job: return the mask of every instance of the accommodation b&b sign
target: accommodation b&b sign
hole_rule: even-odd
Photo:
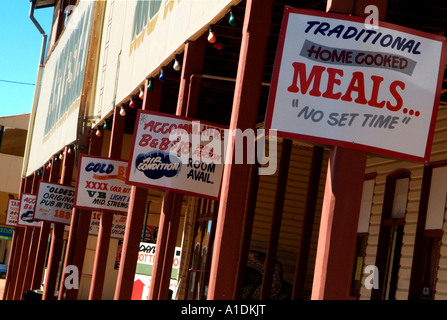
[[[439,36],[380,22],[378,29],[366,24],[363,18],[298,9],[286,7],[283,19],[265,124],[266,129],[276,129],[278,136],[312,142],[348,147],[412,161],[425,162],[429,160],[445,62],[446,45],[445,38]]]

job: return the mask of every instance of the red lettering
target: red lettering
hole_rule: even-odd
[[[388,100],[386,104],[388,110],[392,111],[396,111],[400,110],[403,104],[403,102],[402,98],[398,92],[396,91],[396,87],[400,87],[403,91],[405,89],[405,85],[406,84],[401,81],[395,80],[397,81],[393,81],[390,85],[390,92],[395,99],[396,101],[396,105],[392,105]]]
[[[357,95],[354,102],[360,104],[367,104],[372,107],[381,108],[385,106],[391,111],[397,111],[401,109],[403,105],[403,100],[401,94],[398,89],[405,90],[405,84],[401,81],[396,80],[391,83],[389,87],[389,92],[395,100],[395,104],[390,101],[383,100],[379,102],[379,92],[384,79],[382,76],[371,75],[372,88],[368,82],[368,88],[371,88],[371,95],[369,100],[366,99],[366,91],[364,75],[362,72],[353,72],[348,86],[345,92],[337,92],[335,86],[341,86],[344,74],[343,69],[327,68],[320,66],[313,66],[308,77],[306,71],[306,66],[304,63],[294,62],[292,65],[294,69],[292,84],[287,89],[289,92],[306,94],[307,93],[312,96],[322,97],[336,100],[340,99],[349,102],[353,101],[353,96],[354,91]],[[325,92],[321,95],[320,88],[323,73],[326,69],[327,73],[327,86]]]
[[[154,121],[152,121],[154,120],[150,121],[144,125],[144,130],[147,130],[149,127],[149,132],[150,130],[151,132],[154,125]]]
[[[365,97],[365,90],[364,77],[362,72],[354,72],[350,83],[346,92],[341,98],[341,100],[346,101],[352,101],[352,97],[351,96],[352,92],[357,92],[357,97],[355,101],[357,103],[362,104],[366,104],[367,102],[366,98]]]
[[[373,86],[371,95],[371,99],[368,101],[368,105],[379,108],[383,108],[385,104],[385,101],[381,101],[380,104],[377,100],[381,83],[384,79],[383,77],[375,76],[371,76],[371,78],[373,81]]]
[[[298,83],[298,79],[299,77],[300,86],[302,94],[306,94],[313,81],[313,86],[311,91],[308,93],[312,96],[320,96],[321,92],[319,91],[319,87],[321,82],[322,74],[326,67],[318,66],[313,66],[308,78],[306,78],[306,67],[304,63],[293,62],[292,66],[294,67],[294,74],[291,86],[288,87],[288,91],[293,92],[299,92]]]
[[[140,146],[144,147],[148,145],[150,140],[152,139],[152,136],[148,134],[143,134],[141,139],[139,143]]]
[[[326,91],[324,92],[322,96],[326,98],[335,99],[335,100],[339,99],[342,93],[340,92],[334,93],[334,84],[338,85],[338,87],[341,83],[341,80],[336,78],[336,75],[340,75],[342,78],[343,74],[343,70],[331,68],[327,68],[328,76],[328,83]]]

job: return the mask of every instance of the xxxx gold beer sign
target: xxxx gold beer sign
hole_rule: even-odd
[[[446,54],[446,42],[444,37],[381,22],[377,25],[367,25],[364,18],[285,7],[265,123],[266,130],[275,129],[279,137],[352,148],[412,161],[425,162],[429,161],[439,101]]]
[[[130,196],[131,187],[125,183],[126,177],[127,161],[115,160],[107,158],[97,157],[82,155],[80,160],[75,199],[75,206],[80,208],[103,211],[122,212],[127,212]]]

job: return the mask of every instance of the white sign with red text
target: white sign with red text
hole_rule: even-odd
[[[17,226],[18,219],[20,208],[20,200],[12,199],[8,199],[8,206],[7,211],[6,220],[5,224],[9,226]]]
[[[381,22],[376,30],[368,26],[363,18],[285,7],[265,124],[266,129],[276,129],[279,137],[352,148],[407,160],[422,162],[429,160],[445,63],[446,43],[443,37]]]
[[[225,133],[224,128],[217,125],[178,116],[168,116],[153,112],[138,110],[133,145],[131,152],[127,177],[129,184],[168,190],[215,199],[219,197],[223,168],[223,161]]]
[[[34,213],[34,219],[44,221],[67,224],[68,226],[71,222],[71,215],[74,201],[75,189],[74,187],[48,182],[40,181],[37,197],[36,206]]]
[[[34,217],[34,213],[36,202],[36,195],[28,194],[22,194],[21,196],[19,216],[18,219],[18,226],[27,227],[25,226],[32,227],[40,227],[41,225],[41,221],[34,220],[33,215]]]
[[[111,232],[110,237],[116,239],[123,239],[124,237],[125,229],[126,225],[127,215],[120,213],[113,213],[113,218]],[[97,236],[99,234],[100,220],[103,213],[99,211],[93,211],[90,223],[89,231],[89,235],[93,235]],[[104,214],[110,214],[109,212]]]

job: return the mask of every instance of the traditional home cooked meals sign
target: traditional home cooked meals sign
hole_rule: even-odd
[[[444,37],[380,22],[378,26],[367,23],[363,18],[297,9],[285,7],[265,124],[266,129],[275,129],[280,137],[353,148],[402,159],[421,162],[429,161],[445,62],[446,42]]]
[[[223,167],[224,142],[225,138],[225,129],[219,126],[178,116],[165,115],[158,113],[139,110],[137,115],[134,138],[128,165],[127,183],[134,185],[163,189],[215,199],[219,197]]]

